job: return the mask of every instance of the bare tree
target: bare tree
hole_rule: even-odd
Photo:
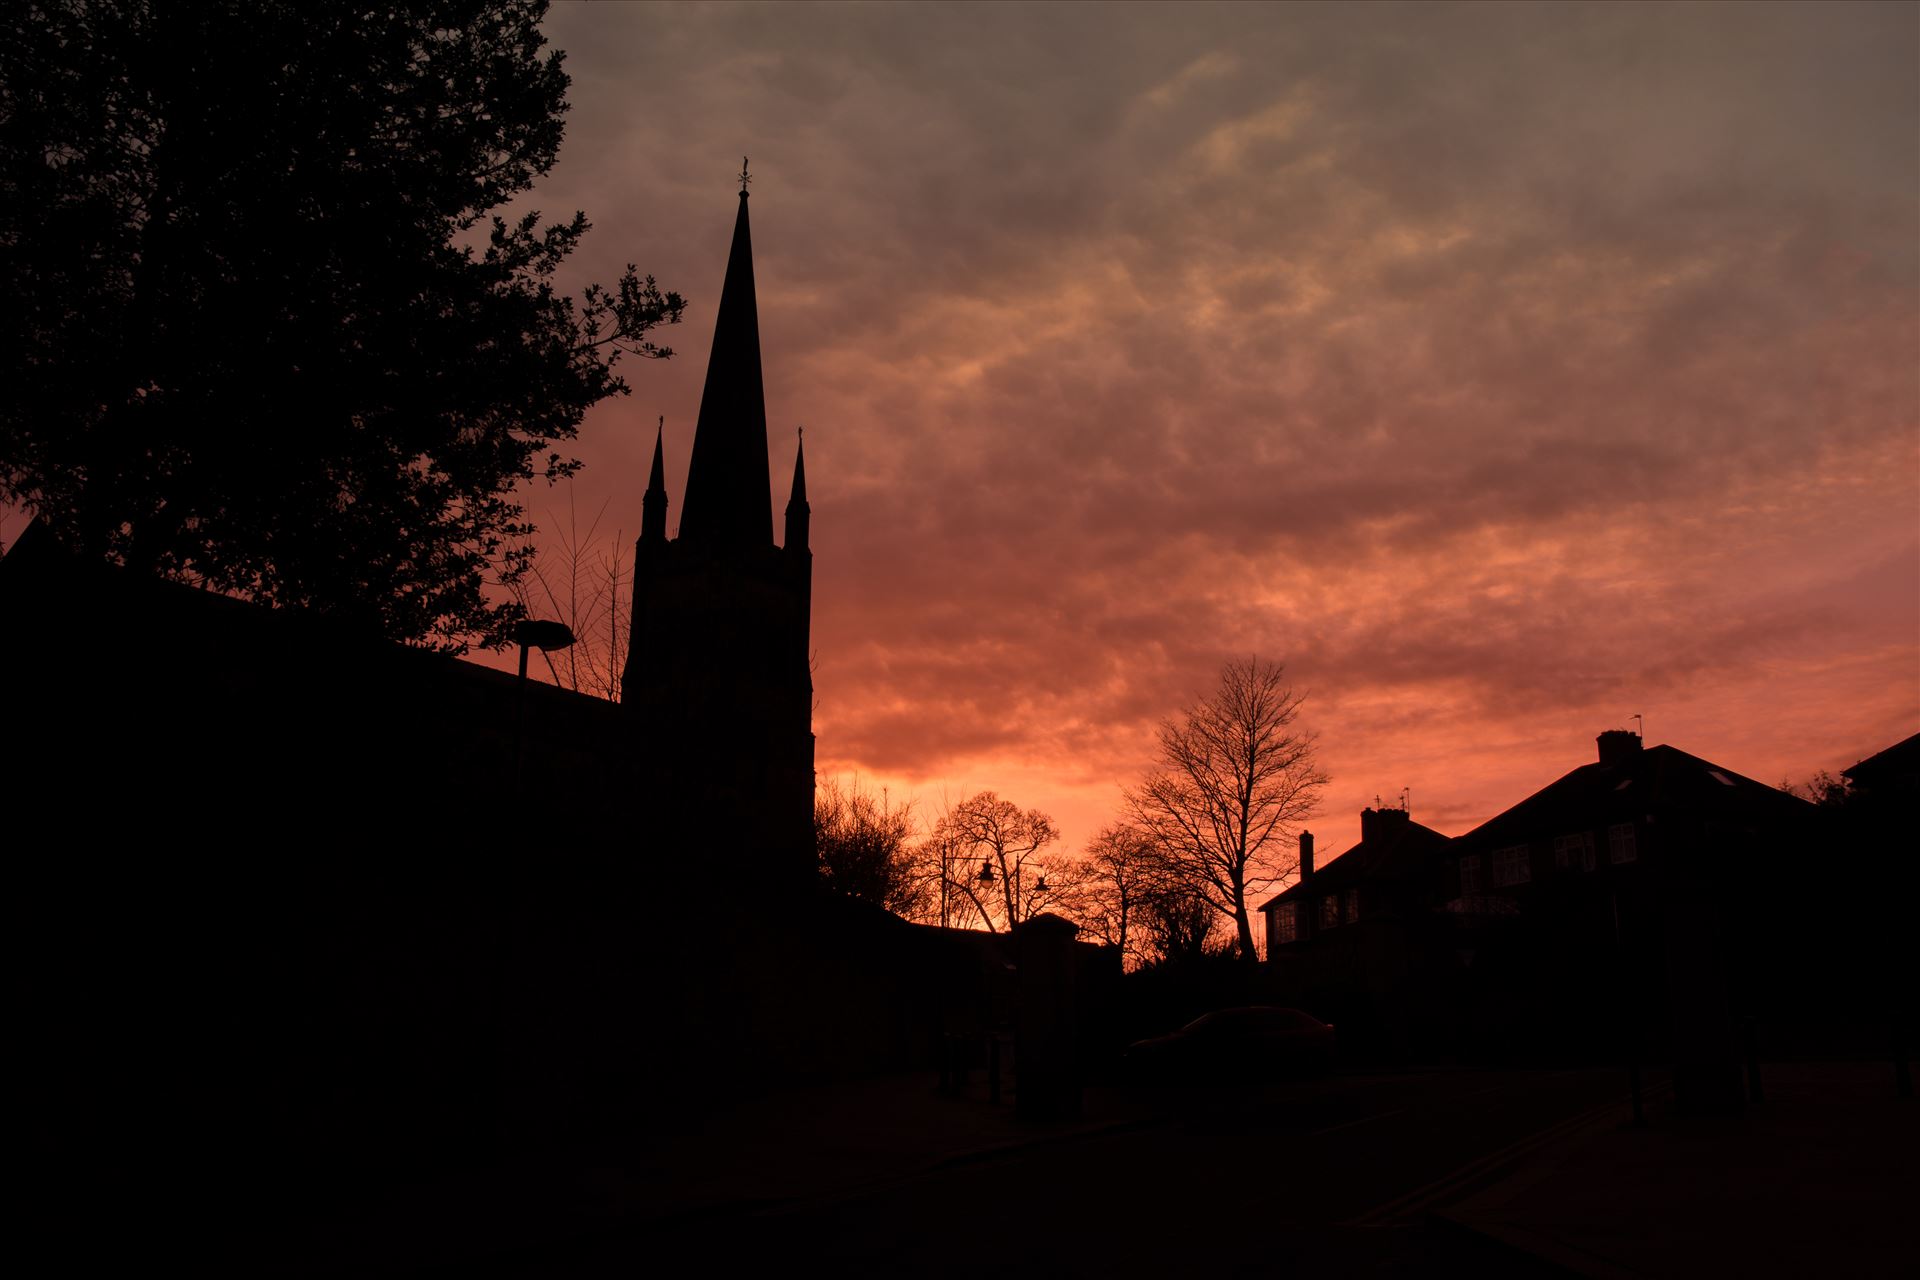
[[[1128,969],[1137,967],[1153,959],[1142,925],[1142,914],[1168,883],[1168,865],[1149,836],[1125,822],[1108,825],[1095,835],[1070,876],[1062,876],[1063,907],[1090,938],[1118,948]]]
[[[877,795],[855,778],[830,777],[820,780],[815,793],[815,830],[821,878],[831,887],[908,917],[922,914],[931,887],[918,878],[909,847],[915,829],[911,800],[894,805],[884,787]]]
[[[1041,850],[1059,838],[1051,817],[1036,810],[1024,810],[989,791],[975,794],[950,807],[936,823],[920,855],[939,891],[940,923],[961,928],[973,923],[992,931],[1002,931],[1033,917],[1061,900],[1066,865],[1041,855]]]
[[[578,528],[571,479],[568,483],[569,513],[564,526],[555,513],[548,512],[549,542],[528,565],[526,574],[513,585],[513,593],[528,616],[564,621],[576,637],[576,643],[555,655],[543,650],[554,684],[618,702],[630,620],[622,606],[623,592],[631,609],[631,563],[623,555],[624,537],[616,531],[609,547],[598,537],[605,502],[583,535]]]
[[[1126,795],[1131,821],[1163,851],[1179,880],[1215,912],[1232,920],[1240,953],[1248,962],[1257,958],[1248,908],[1248,894],[1261,892],[1294,870],[1290,838],[1314,809],[1327,778],[1317,765],[1315,734],[1293,728],[1304,697],[1286,685],[1283,666],[1254,658],[1226,663],[1215,691],[1176,718],[1165,720],[1159,729],[1160,766]]]
[[[1085,936],[1120,949],[1125,967],[1132,970],[1172,961],[1209,957],[1237,949],[1223,918],[1184,873],[1183,867],[1153,836],[1133,823],[1118,822],[1099,831],[1084,854],[1061,879],[1066,899],[1061,906],[1082,928]]]

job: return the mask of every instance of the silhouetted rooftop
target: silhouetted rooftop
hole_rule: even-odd
[[[1380,823],[1370,835],[1318,868],[1308,881],[1291,886],[1259,906],[1261,910],[1301,895],[1334,891],[1371,882],[1400,879],[1415,874],[1443,854],[1448,842],[1448,836],[1406,818]],[[1384,810],[1385,816],[1404,812],[1399,810]]]
[[[1858,762],[1841,773],[1858,789],[1864,791],[1914,791],[1920,784],[1920,734],[1916,734]]]
[[[1805,819],[1813,807],[1793,795],[1676,748],[1663,744],[1617,757],[1613,762],[1586,763],[1458,838],[1457,845],[1465,851],[1523,840],[1551,830],[1581,831],[1602,820],[1631,821],[1651,813],[1680,811],[1697,817],[1749,825]]]

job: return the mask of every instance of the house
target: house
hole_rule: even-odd
[[[1920,1043],[1920,988],[1913,959],[1913,905],[1920,896],[1920,866],[1912,854],[1914,817],[1920,798],[1920,733],[1865,758],[1841,772],[1849,786],[1837,803],[1820,806],[1824,846],[1844,858],[1849,899],[1846,910],[1808,914],[1813,954],[1826,962],[1809,973],[1797,1006],[1840,1026],[1820,1028],[1820,1049],[1847,1048],[1876,1055],[1890,1053],[1904,1094],[1913,1096],[1909,1056]]]
[[[1915,734],[1856,763],[1841,772],[1855,798],[1885,799],[1889,803],[1909,803],[1920,798],[1920,734]]]
[[[1380,807],[1362,810],[1360,841],[1322,868],[1316,868],[1313,833],[1303,831],[1299,837],[1299,881],[1261,905],[1269,959],[1281,951],[1344,927],[1378,919],[1403,917],[1425,911],[1447,842],[1445,835],[1412,821],[1407,808]]]
[[[1431,985],[1438,971],[1435,961],[1452,952],[1447,938],[1455,924],[1434,914],[1444,871],[1448,837],[1413,820],[1405,807],[1378,806],[1361,811],[1361,840],[1323,867],[1316,867],[1313,834],[1299,834],[1299,881],[1259,907],[1264,918],[1268,968],[1284,1002],[1300,1005],[1339,1023],[1349,1049],[1402,1048],[1432,1032],[1423,1021],[1438,1008]]]
[[[1596,886],[1610,894],[1631,883],[1647,863],[1691,847],[1706,830],[1723,838],[1764,834],[1775,822],[1805,821],[1810,806],[1787,793],[1670,746],[1643,749],[1639,734],[1615,729],[1598,735],[1598,760],[1574,770],[1457,839],[1449,853],[1449,886],[1454,903],[1494,895],[1526,904],[1553,898],[1555,888],[1574,887],[1583,901],[1596,897]],[[1684,828],[1687,843],[1676,845],[1676,828]]]
[[[1805,877],[1809,856],[1832,845],[1811,804],[1671,745],[1645,748],[1638,734],[1611,730],[1597,737],[1597,756],[1452,841],[1391,808],[1364,811],[1360,844],[1318,869],[1310,834],[1301,836],[1301,881],[1264,904],[1270,969],[1281,997],[1341,1023],[1343,1040],[1460,1054],[1581,1060],[1671,1057],[1681,1062],[1682,1092],[1708,1105],[1737,1098],[1736,1057],[1745,1050],[1748,1017],[1766,1016],[1777,1026],[1784,992],[1805,1003],[1825,995],[1845,947],[1785,889]]]
[[[1708,1107],[1738,1104],[1737,1060],[1745,1049],[1745,1022],[1769,1003],[1767,992],[1788,962],[1793,911],[1786,887],[1805,879],[1804,864],[1816,833],[1814,807],[1788,793],[1671,746],[1644,747],[1639,734],[1613,729],[1597,736],[1598,756],[1453,841],[1446,858],[1443,911],[1483,917],[1473,960],[1504,1011],[1503,1021],[1543,1047],[1634,1057],[1658,1051],[1676,1062],[1676,1088],[1683,1100]]]

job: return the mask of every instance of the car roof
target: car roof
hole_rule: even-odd
[[[1267,1016],[1282,1015],[1315,1023],[1321,1022],[1312,1015],[1296,1008],[1266,1005],[1232,1007],[1211,1011],[1193,1020],[1187,1026],[1192,1027],[1211,1022],[1221,1021],[1240,1020],[1253,1015]]]

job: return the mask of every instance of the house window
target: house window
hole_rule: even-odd
[[[1481,889],[1480,860],[1478,855],[1469,855],[1461,858],[1459,862],[1460,892],[1463,897],[1479,893]]]
[[[1345,891],[1345,922],[1351,924],[1358,920],[1360,905],[1360,891],[1356,888]]]
[[[1320,899],[1319,925],[1324,929],[1336,927],[1340,924],[1340,894],[1334,893]]]
[[[1298,939],[1296,904],[1289,902],[1275,907],[1269,914],[1273,924],[1273,943],[1278,944],[1292,943]]]
[[[1631,863],[1637,860],[1635,829],[1633,823],[1623,823],[1610,826],[1608,831],[1610,861],[1615,864]]]
[[[1592,871],[1595,865],[1595,847],[1591,831],[1574,834],[1557,836],[1555,842],[1555,866],[1562,871]]]
[[[1510,886],[1530,881],[1529,846],[1517,845],[1496,850],[1493,854],[1492,879],[1494,887]]]

